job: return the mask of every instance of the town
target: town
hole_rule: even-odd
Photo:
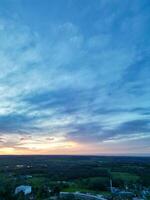
[[[98,200],[150,200],[150,158],[126,157],[110,157],[88,156],[0,156],[0,199],[5,200],[58,200]]]

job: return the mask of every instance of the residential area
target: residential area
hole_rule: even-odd
[[[4,156],[0,158],[0,200],[58,200],[56,199],[63,200],[114,200],[150,200],[150,158],[124,157],[110,157],[88,156],[12,156]]]

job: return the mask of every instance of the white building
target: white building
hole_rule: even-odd
[[[18,192],[23,192],[24,194],[25,195],[30,194],[32,191],[32,187],[31,186],[21,185],[17,187],[16,186],[15,193],[16,194],[20,193]]]

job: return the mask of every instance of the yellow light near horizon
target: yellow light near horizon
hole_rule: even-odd
[[[82,146],[81,144],[73,141],[68,141],[64,136],[54,137],[54,135],[52,140],[47,140],[48,136],[43,135],[45,136],[39,135],[30,137],[26,137],[26,135],[23,135],[22,138],[24,138],[20,140],[20,135],[16,134],[15,137],[11,135],[6,135],[6,134],[2,136],[4,141],[6,145],[13,142],[13,143],[12,147],[8,146],[4,146],[0,148],[0,154],[3,155],[15,155],[40,154],[70,154],[78,152],[81,152]]]
[[[117,146],[113,143],[111,143],[111,148],[107,145],[106,147],[105,141],[103,144],[99,145],[100,144],[95,145],[88,143],[84,143],[72,141],[67,140],[64,135],[57,137],[51,136],[52,140],[48,138],[48,135],[36,135],[28,137],[25,135],[19,136],[21,135],[16,134],[15,136],[9,135],[2,135],[2,138],[4,142],[4,143],[9,146],[4,146],[0,148],[0,154],[3,155],[37,155],[41,154],[46,155],[71,155],[82,154],[87,155],[92,154],[90,155],[101,154],[108,154],[112,153],[112,149],[113,147],[113,152],[117,152],[115,151],[119,150],[114,147]],[[14,144],[11,147],[10,144]]]
[[[64,149],[69,148],[77,148],[78,146],[78,144],[74,142],[71,141],[63,142],[47,143],[42,143],[42,142],[40,143],[31,141],[25,144],[19,146],[25,148],[26,148],[30,150],[44,150],[48,149],[46,150],[55,149],[66,148]]]
[[[6,147],[0,149],[0,154],[12,154],[16,151],[14,150],[16,149],[9,147],[4,148]]]

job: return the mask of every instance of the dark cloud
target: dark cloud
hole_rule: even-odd
[[[149,131],[150,129],[150,120],[148,119],[142,119],[140,120],[135,120],[126,122],[119,126],[119,129],[125,130],[136,131],[140,131],[138,130],[145,132],[145,131]]]
[[[111,130],[105,130],[104,135],[107,137],[104,139],[114,138],[112,137],[121,136],[126,137],[131,136],[135,134],[140,134],[144,133],[145,134],[149,134],[150,130],[150,120],[146,119],[140,119],[136,120],[133,120],[122,123],[115,128]]]
[[[60,115],[61,113],[66,114],[72,114],[77,112],[78,111],[82,111],[82,109],[84,109],[86,105],[92,103],[92,102],[94,99],[95,95],[95,91],[91,90],[83,90],[79,88],[78,88],[66,87],[68,88],[63,88],[57,89],[50,91],[51,90],[46,91],[38,92],[34,94],[31,93],[26,96],[24,96],[26,97],[22,100],[28,103],[31,107],[31,108],[36,109],[43,110],[51,108],[52,109],[56,110],[57,113],[58,111]]]
[[[68,133],[68,138],[71,139],[75,140],[79,142],[101,142],[103,141],[112,139],[118,136],[127,137],[134,136],[132,135],[141,133],[148,134],[149,134],[150,130],[150,120],[144,119],[140,119],[142,120],[135,120],[129,121],[122,123],[114,128],[108,129],[107,126],[103,125],[99,123],[90,123],[92,122],[87,123],[74,125],[74,130]]]
[[[35,117],[25,116],[27,115],[23,114],[12,113],[10,114],[4,115],[0,115],[0,132],[3,133],[28,133],[32,132],[39,131],[39,127],[38,129],[34,124],[35,120]]]
[[[70,139],[74,141],[83,142],[95,142],[99,140],[100,140],[100,133],[102,130],[102,126],[100,124],[96,123],[88,122],[90,123],[86,123],[74,124],[71,126],[70,125],[70,129],[72,129],[69,133],[68,131],[67,138]]]

